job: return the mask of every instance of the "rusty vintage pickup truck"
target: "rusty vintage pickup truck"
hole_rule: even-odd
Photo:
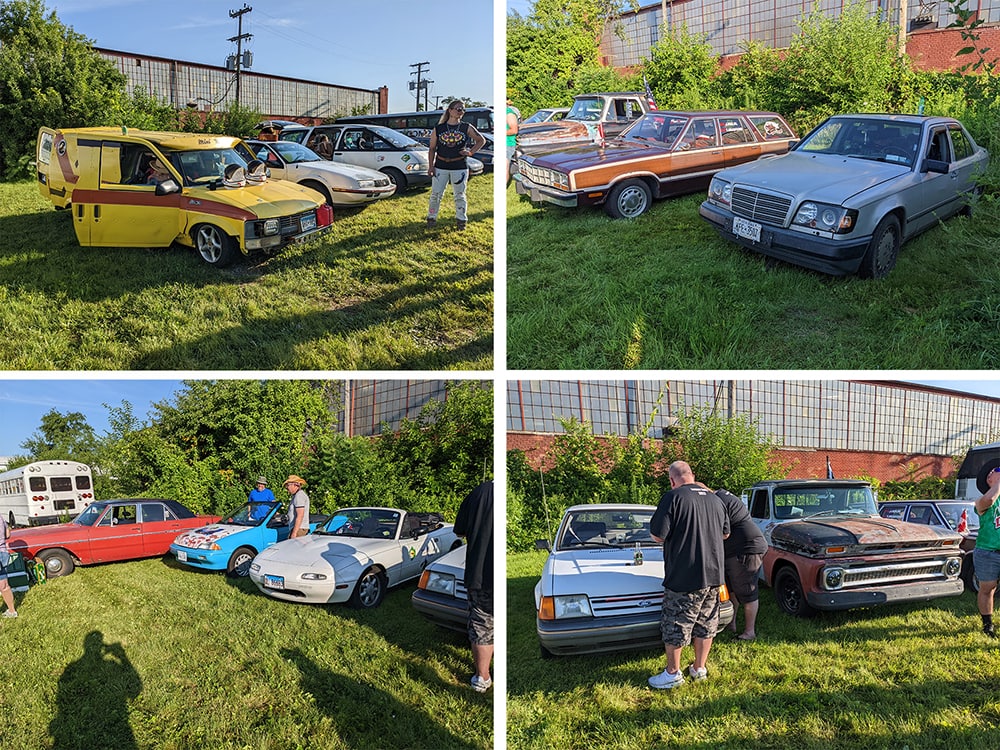
[[[760,482],[744,491],[752,517],[761,528],[770,543],[761,572],[766,583],[773,587],[778,606],[789,615],[804,617],[821,610],[841,610],[957,595],[963,592],[961,536],[947,528],[910,523],[879,516],[870,483],[860,480],[789,479]]]
[[[540,153],[556,148],[589,143],[600,143],[619,134],[650,109],[645,96],[638,92],[612,92],[579,95],[575,96],[573,105],[563,119],[534,124],[522,124],[518,131],[516,151],[518,155]]]

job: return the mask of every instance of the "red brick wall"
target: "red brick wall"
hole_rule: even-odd
[[[774,453],[788,467],[787,478],[822,478],[826,476],[826,459],[828,455],[834,475],[838,478],[873,477],[883,482],[922,478],[928,476],[947,477],[956,470],[950,457],[890,453],[847,451],[823,451],[779,449]],[[507,433],[507,450],[517,449],[524,452],[531,467],[538,468],[552,446],[555,435]],[[542,468],[551,468],[550,462]]]
[[[961,39],[961,31],[957,29],[931,29],[924,31],[916,30],[910,33],[907,43],[907,53],[913,61],[914,68],[918,70],[933,71],[956,70],[966,64],[978,62],[978,54],[972,54],[956,57],[953,53],[972,44]],[[988,62],[997,62],[1000,58],[1000,27],[981,27],[978,32],[980,37],[977,48],[991,48],[984,58]]]

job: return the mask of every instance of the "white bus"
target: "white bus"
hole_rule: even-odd
[[[95,500],[90,466],[79,462],[55,460],[34,462],[0,474],[0,512],[11,526],[31,526],[55,523],[76,516]]]

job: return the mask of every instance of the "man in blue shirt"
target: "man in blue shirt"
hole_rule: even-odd
[[[267,486],[267,481],[265,476],[259,476],[254,489],[249,494],[249,503],[258,503],[275,502],[275,497],[272,491]],[[250,515],[253,520],[261,520],[266,516],[270,509],[268,506],[261,504],[251,505],[250,511]]]

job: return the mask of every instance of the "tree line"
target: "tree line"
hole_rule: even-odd
[[[139,419],[129,401],[105,406],[109,415],[109,433],[98,436],[81,413],[52,410],[42,417],[40,427],[19,446],[26,452],[11,463],[12,468],[36,460],[69,459],[93,466],[96,498],[157,497],[179,500],[195,512],[223,514],[243,503],[257,476],[264,474],[280,500],[280,483],[293,472],[305,478],[314,513],[328,513],[341,507],[357,504],[396,507],[417,512],[435,511],[452,520],[462,499],[478,484],[493,475],[493,419],[492,388],[478,381],[449,382],[446,401],[429,401],[414,419],[404,419],[397,431],[384,431],[380,437],[350,437],[339,431],[335,415],[344,406],[340,401],[341,384],[335,381],[275,380],[188,380],[171,399],[155,404],[148,419]]]

